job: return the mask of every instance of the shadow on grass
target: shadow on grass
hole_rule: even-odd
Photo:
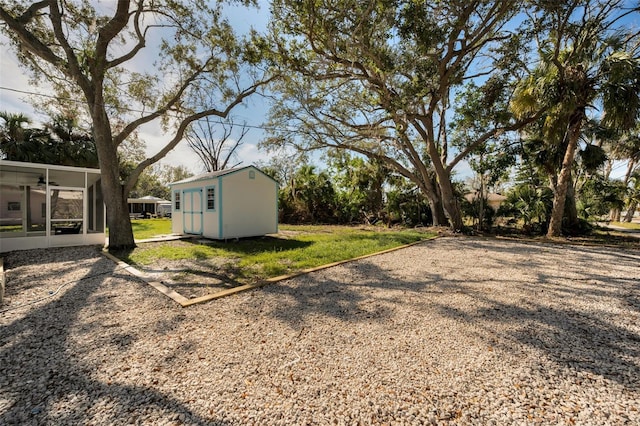
[[[191,239],[186,241],[195,244],[203,244],[210,247],[242,255],[252,255],[264,253],[278,252],[296,250],[306,248],[314,244],[314,242],[295,239],[275,237],[271,236],[265,236],[263,237],[258,237],[235,239],[226,241],[204,240]]]

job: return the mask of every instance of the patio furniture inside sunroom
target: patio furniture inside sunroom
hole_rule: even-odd
[[[94,169],[0,160],[0,252],[38,248],[94,244],[105,245],[105,211],[100,184],[100,169]]]

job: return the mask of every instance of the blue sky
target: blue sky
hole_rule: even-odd
[[[30,84],[28,77],[20,66],[15,54],[7,47],[8,39],[0,33],[0,88],[0,110],[16,113],[23,113],[32,119],[35,125],[39,125],[48,120],[48,116],[39,114],[29,102],[30,95],[22,92],[45,94],[51,94],[50,86],[43,84],[36,86]],[[247,9],[240,7],[227,7],[228,16],[238,33],[245,33],[252,27],[260,31],[265,31],[269,18],[268,2],[261,0],[259,9]],[[236,124],[240,125],[245,122],[249,125],[258,127],[265,121],[268,105],[264,98],[255,95],[233,110],[232,115]],[[256,145],[264,136],[264,132],[258,128],[251,128],[238,151],[238,158],[245,165],[268,159],[266,153],[259,151]],[[181,165],[196,173],[202,172],[202,167],[198,158],[183,141],[161,161],[161,164]],[[147,143],[147,154],[152,155],[164,146],[172,135],[163,133],[158,121],[140,128],[140,137]],[[156,53],[147,47],[136,59],[139,64],[152,62]],[[109,2],[103,2],[102,6],[107,10],[110,6]]]
[[[232,112],[233,121],[238,125],[246,122],[251,128],[238,152],[238,158],[245,165],[267,160],[267,154],[257,149],[257,144],[266,134],[259,128],[266,119],[269,106],[268,101],[255,94]],[[0,34],[0,40],[3,44],[0,48],[0,87],[45,94],[49,92],[46,85],[34,86],[29,84],[27,77],[19,66],[17,58],[6,46],[6,38]],[[264,31],[269,21],[269,3],[265,0],[259,0],[259,9],[248,9],[238,6],[227,6],[227,15],[238,33],[245,33],[252,27],[259,31]],[[34,119],[36,125],[48,117],[38,115],[28,101],[29,95],[0,88],[0,109],[12,112],[22,112]],[[196,174],[202,170],[199,160],[185,143],[182,142],[160,162],[164,164],[181,165],[186,167]],[[170,138],[171,134],[164,134],[157,122],[140,128],[140,137],[147,143],[147,152],[150,156],[160,149]],[[151,63],[155,54],[152,48],[146,48],[138,60],[142,63]],[[467,163],[463,162],[456,168],[457,176],[464,177],[471,174]],[[638,13],[626,18],[630,26],[638,27],[640,23]],[[101,2],[102,7],[107,9],[115,3]],[[616,171],[624,172],[624,164],[617,167]]]

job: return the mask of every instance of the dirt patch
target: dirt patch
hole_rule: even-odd
[[[196,257],[187,259],[173,259],[159,258],[148,264],[132,264],[135,268],[147,275],[151,280],[160,282],[168,288],[187,298],[197,298],[253,282],[246,276],[238,265],[239,259],[223,257],[204,257],[200,258]],[[152,242],[140,244],[136,250],[141,252],[157,250],[164,246],[176,248],[189,246],[195,244],[206,244],[209,240],[192,240],[190,241],[178,241]],[[115,255],[122,259],[127,259],[123,252]]]
[[[234,276],[236,268],[232,264],[219,262],[214,259],[196,260],[160,260],[150,265],[137,265],[136,268],[143,272],[154,280],[159,281],[169,288],[188,298],[196,298],[245,284],[237,281]]]

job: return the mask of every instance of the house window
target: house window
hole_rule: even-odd
[[[174,194],[174,207],[175,211],[179,211],[181,208],[181,196],[180,191],[175,191]]]
[[[215,187],[207,187],[206,190],[207,210],[211,211],[215,210]]]
[[[255,179],[255,172],[254,170],[250,170],[249,173],[249,178],[251,179]]]

